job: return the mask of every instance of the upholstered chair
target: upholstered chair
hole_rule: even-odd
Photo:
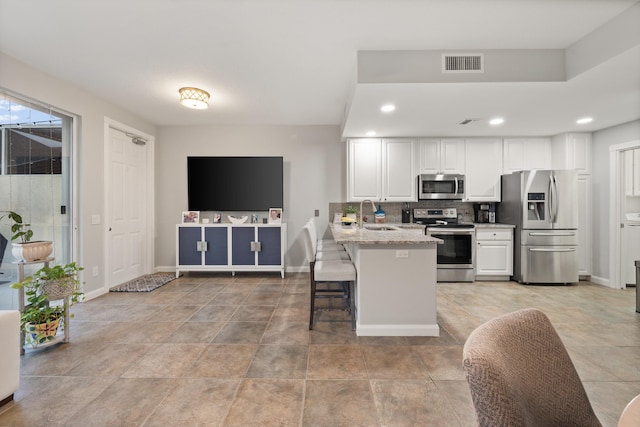
[[[578,374],[560,338],[546,315],[537,309],[524,309],[493,319],[475,329],[466,341],[463,351],[463,365],[480,427],[601,427],[600,423],[593,410]]]

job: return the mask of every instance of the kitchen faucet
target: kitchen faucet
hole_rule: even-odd
[[[363,218],[363,203],[366,202],[370,202],[374,213],[377,209],[375,205],[372,200],[367,199],[360,201],[360,228],[363,228],[364,223]]]

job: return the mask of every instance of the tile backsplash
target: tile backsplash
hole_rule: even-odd
[[[376,206],[380,205],[385,212],[386,222],[393,223],[401,223],[401,209],[407,204],[411,213],[411,221],[413,221],[413,209],[418,208],[456,208],[458,215],[462,214],[462,218],[464,222],[474,222],[474,203],[455,201],[421,201],[419,202],[411,202],[407,203],[403,202],[374,202]],[[336,213],[344,212],[344,207],[350,205],[354,207],[359,211],[360,206],[360,202],[331,202],[329,205],[329,222],[333,221],[334,215]],[[373,222],[373,212],[370,203],[366,202],[363,206],[364,216],[367,217],[369,222]]]

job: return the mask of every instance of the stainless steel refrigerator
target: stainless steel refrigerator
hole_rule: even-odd
[[[514,236],[514,280],[523,283],[534,283],[565,284],[579,282],[578,269],[578,185],[577,172],[566,170],[532,170],[516,172],[502,177],[502,198],[498,208],[498,222],[515,225]]]

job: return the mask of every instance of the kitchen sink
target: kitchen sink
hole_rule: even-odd
[[[393,226],[379,225],[366,225],[363,227],[367,230],[376,231],[399,231],[402,229],[401,228]]]

